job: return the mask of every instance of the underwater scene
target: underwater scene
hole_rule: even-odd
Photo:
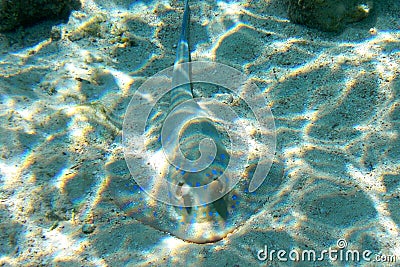
[[[400,266],[400,0],[204,0],[130,0],[27,0],[0,1],[0,266],[368,266]]]

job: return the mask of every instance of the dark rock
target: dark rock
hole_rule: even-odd
[[[303,24],[309,27],[327,31],[341,31],[347,23],[359,21],[365,18],[370,14],[373,4],[373,0],[289,0],[288,13],[290,19],[295,23]]]
[[[21,26],[29,26],[48,19],[57,19],[55,20],[67,19],[72,10],[81,8],[81,4],[79,0],[60,0],[56,1],[52,0],[0,0],[0,31],[8,31],[13,30]]]

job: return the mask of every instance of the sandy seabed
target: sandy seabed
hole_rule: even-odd
[[[130,177],[122,154],[121,135],[124,113],[133,93],[147,78],[173,64],[183,10],[181,1],[83,1],[83,9],[72,13],[68,22],[57,26],[50,39],[51,25],[44,23],[12,33],[0,34],[0,266],[234,266],[345,266],[394,266],[394,263],[330,260],[293,262],[289,257],[306,250],[340,249],[339,240],[347,242],[344,250],[371,251],[371,260],[378,260],[377,255],[387,256],[385,262],[393,256],[400,261],[400,1],[378,2],[372,15],[362,22],[351,24],[341,33],[325,33],[290,23],[281,0],[232,2],[199,1],[191,3],[191,34],[192,60],[211,60],[231,66],[245,73],[262,91],[269,101],[275,120],[277,135],[277,162],[283,166],[283,176],[272,179],[274,191],[266,197],[263,207],[246,222],[221,241],[203,245],[186,242],[125,215],[116,203],[110,182],[114,177]],[[266,246],[270,250],[286,250],[288,262],[280,261],[275,255],[273,261],[257,259],[257,253]],[[56,39],[58,29],[62,39]]]

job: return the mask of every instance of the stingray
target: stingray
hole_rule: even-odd
[[[177,47],[176,59],[173,68],[158,74],[139,88],[129,105],[124,119],[123,140],[125,159],[132,177],[113,177],[112,186],[115,200],[126,214],[148,225],[187,241],[198,243],[214,242],[224,238],[244,223],[262,207],[274,186],[253,178],[260,156],[256,156],[251,159],[244,148],[249,144],[243,136],[247,133],[243,130],[227,134],[220,122],[211,115],[219,112],[219,105],[208,105],[195,99],[193,92],[193,77],[199,73],[197,65],[188,64],[190,60],[189,39],[190,11],[188,0],[185,0],[182,28]],[[269,145],[267,167],[263,169],[267,173],[272,163],[275,146],[274,124],[270,123],[271,131],[267,134],[272,141]],[[237,123],[238,117],[236,113],[227,116],[233,129]],[[150,102],[155,103],[154,97],[161,104],[147,111]],[[147,116],[143,133],[141,135],[142,119]],[[210,71],[202,69],[202,75],[209,75]],[[152,89],[151,93],[146,93],[144,87]],[[168,94],[164,94],[168,87],[172,88]],[[230,77],[230,81],[235,83],[235,77]]]

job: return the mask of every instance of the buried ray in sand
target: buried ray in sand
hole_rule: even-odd
[[[123,140],[125,158],[133,178],[119,183],[116,199],[124,211],[135,218],[156,228],[170,233],[188,241],[203,243],[219,240],[250,218],[265,202],[266,190],[269,190],[267,183],[262,184],[272,165],[275,149],[275,129],[272,115],[265,100],[256,86],[246,82],[246,77],[238,71],[224,65],[211,62],[190,62],[190,55],[188,42],[189,28],[189,6],[186,0],[182,26],[182,33],[178,43],[176,60],[174,66],[155,75],[146,81],[137,91],[133,97],[127,110],[124,122]],[[237,110],[229,106],[207,99],[193,97],[192,88],[195,84],[208,83],[214,86],[227,89],[241,98],[246,105],[246,113],[249,119],[240,118]],[[153,107],[164,101],[168,103],[169,109]]]

